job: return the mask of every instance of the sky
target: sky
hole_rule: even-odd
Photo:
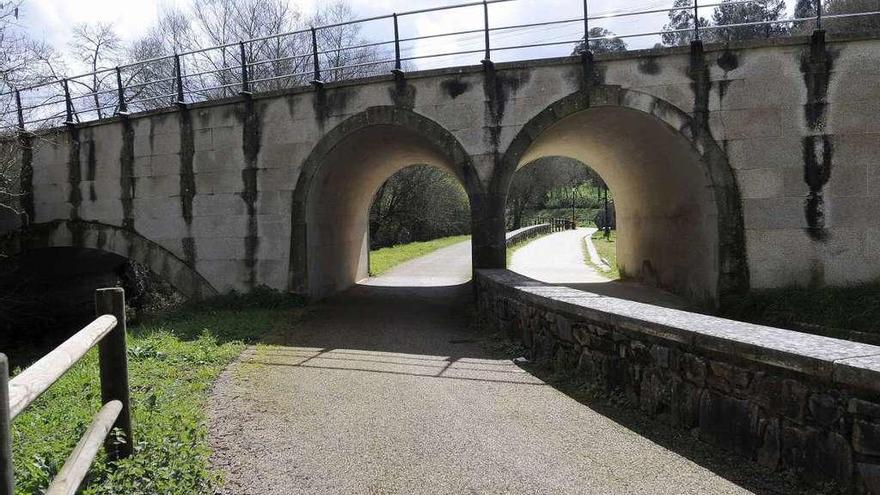
[[[108,22],[113,24],[123,41],[129,42],[143,35],[165,6],[187,6],[190,0],[24,0],[20,22],[32,35],[62,49],[69,44],[73,24],[88,22]],[[582,17],[583,0],[516,0],[490,5],[490,26],[497,27]],[[441,12],[405,16],[400,18],[401,37],[410,37],[482,28],[482,6],[476,6]],[[541,42],[572,41],[581,38],[583,27],[579,21],[568,24],[494,32],[492,42],[494,48]],[[446,5],[468,3],[473,0],[348,0],[358,18],[363,18]],[[419,56],[465,50],[480,50],[484,44],[481,33],[403,44],[403,56]],[[665,13],[628,17],[594,23],[619,34],[658,31],[668,19]],[[626,11],[660,9],[672,6],[673,0],[590,0],[590,16]],[[566,55],[571,52],[572,45],[499,51],[492,58],[498,61]],[[418,61],[418,69],[438,66],[476,64],[482,58],[480,53]],[[364,24],[363,35],[378,42],[393,38],[390,20],[383,20]],[[652,37],[626,39],[631,48],[652,47],[660,38]],[[289,0],[305,14],[313,12],[319,0]],[[704,16],[711,15],[711,9],[705,9]]]

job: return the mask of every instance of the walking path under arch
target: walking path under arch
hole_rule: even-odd
[[[582,404],[546,382],[541,375],[517,365],[477,328],[471,309],[472,293],[468,284],[439,287],[392,287],[401,281],[413,282],[418,271],[460,251],[470,253],[466,242],[402,265],[384,277],[375,278],[315,305],[301,321],[293,322],[278,343],[250,348],[217,382],[210,403],[210,430],[214,465],[227,472],[227,485],[221,493],[293,494],[298,493],[523,493],[774,493],[779,488],[745,461],[704,446],[686,435],[658,433],[651,426],[630,423],[598,406]]]

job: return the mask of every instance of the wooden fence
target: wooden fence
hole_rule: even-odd
[[[8,360],[4,354],[0,354],[0,495],[12,495],[15,491],[15,483],[12,454],[11,422],[95,346],[99,346],[99,363],[102,401],[103,405],[51,484],[45,495],[75,494],[103,443],[111,460],[121,459],[132,455],[133,444],[127,363],[126,328],[124,291],[120,288],[97,289],[95,298],[97,317],[94,321],[11,380],[9,378]],[[117,427],[126,440],[121,443],[108,434]]]

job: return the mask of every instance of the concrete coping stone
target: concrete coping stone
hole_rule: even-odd
[[[536,233],[544,229],[548,229],[550,225],[545,223],[531,226],[523,227],[519,229],[512,231],[506,233],[506,244],[509,246],[523,239],[531,237],[533,233]]]
[[[871,345],[737,321],[605,296],[540,282],[508,270],[494,269],[490,270],[477,270],[477,279],[485,280],[517,293],[525,300],[554,311],[592,322],[608,324],[629,333],[671,341],[690,347],[806,374],[820,380],[880,392],[880,346]]]

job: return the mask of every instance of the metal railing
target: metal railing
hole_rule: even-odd
[[[133,450],[127,359],[124,291],[120,287],[96,290],[96,309],[97,319],[15,377],[10,381],[7,356],[0,354],[0,495],[11,495],[15,493],[15,481],[13,468],[11,422],[69,370],[95,345],[99,345],[99,358],[102,406],[89,427],[48,488],[46,495],[74,495],[87,474],[103,442],[110,460],[117,460],[130,456]],[[124,437],[124,442],[108,435],[114,429],[118,429]]]
[[[879,15],[880,11],[823,16],[821,0],[814,0],[814,16],[721,25],[701,25],[700,12],[708,9],[753,4],[759,0],[694,0],[693,5],[668,7],[642,10],[619,10],[609,13],[591,14],[588,0],[584,0],[579,16],[546,21],[500,26],[491,26],[491,7],[520,0],[480,0],[446,6],[409,11],[315,27],[178,53],[15,89],[0,95],[0,132],[22,132],[120,115],[203,101],[312,84],[319,88],[326,82],[391,72],[400,75],[412,64],[445,58],[480,55],[483,64],[491,64],[493,54],[520,50],[570,46],[590,49],[605,41],[655,36],[675,36],[693,41],[702,39],[709,33],[721,33],[735,29],[766,27],[767,36],[776,36],[770,26],[811,24],[820,29],[824,20]],[[479,8],[482,27],[406,37],[401,35],[401,20],[423,15]],[[604,21],[677,12],[684,14],[686,27],[647,31],[623,32],[605,36],[590,36],[591,25]],[[324,39],[337,39],[332,35],[347,26],[361,26],[386,21],[387,39],[361,40],[355,45],[331,46]],[[416,42],[452,42],[471,36],[460,49],[433,53],[414,53]],[[520,35],[529,30],[542,38],[537,41],[496,46],[496,42]],[[546,30],[573,25],[577,34],[552,37]]]

